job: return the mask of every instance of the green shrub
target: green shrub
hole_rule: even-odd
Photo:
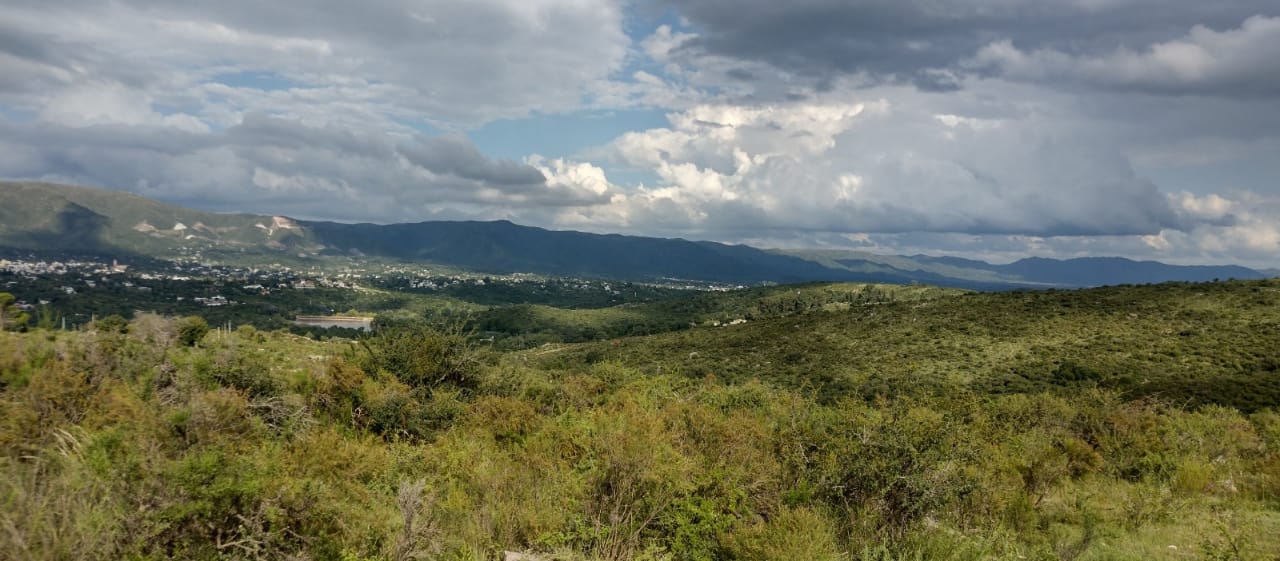
[[[818,512],[805,508],[783,509],[770,520],[739,528],[726,537],[726,559],[748,561],[789,561],[798,560],[829,561],[843,561],[845,557],[839,548],[832,522]]]
[[[843,435],[836,440],[827,473],[818,477],[831,481],[821,493],[832,507],[851,509],[849,515],[873,522],[891,536],[900,536],[916,522],[964,499],[977,489],[977,480],[965,465],[974,460],[976,451],[966,439],[964,428],[946,413],[903,401],[876,410],[858,409],[841,421]]]
[[[455,331],[447,332],[422,325],[385,328],[373,335],[360,340],[360,352],[355,354],[354,361],[366,372],[392,376],[409,386],[427,388],[448,385],[464,389],[474,388],[478,383],[479,362],[465,335]]]
[[[353,412],[361,405],[360,389],[366,381],[366,373],[357,366],[340,357],[333,357],[327,363],[324,371],[317,378],[315,391],[312,397],[316,409],[329,415],[331,419],[341,424],[350,425],[353,421]]]
[[[154,551],[174,557],[201,558],[212,558],[219,554],[216,544],[226,541],[235,541],[245,533],[245,519],[255,514],[264,498],[264,483],[254,466],[244,457],[226,450],[211,448],[191,452],[172,466],[164,475],[164,480],[173,494],[168,503],[158,514],[158,522],[164,530],[151,545]]]
[[[125,318],[117,314],[113,314],[99,319],[93,322],[92,327],[94,330],[105,333],[115,333],[122,334],[128,332],[129,324]]]
[[[240,350],[226,350],[218,353],[209,368],[209,375],[216,384],[243,391],[251,398],[263,398],[279,396],[285,384],[272,374],[267,363],[251,353]]]

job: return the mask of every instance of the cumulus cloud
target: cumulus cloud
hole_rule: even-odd
[[[1255,260],[1272,259],[1280,253],[1280,197],[1250,192],[1240,192],[1230,199],[1214,194],[1199,196],[1187,193],[1176,195],[1183,208],[1218,220],[1203,224],[1188,232],[1161,232],[1159,239],[1165,246],[1156,248],[1167,253],[1174,249],[1195,249],[1203,257],[1220,259],[1230,256]]]
[[[1170,198],[1175,207],[1185,213],[1193,219],[1202,222],[1226,225],[1234,222],[1237,210],[1237,203],[1214,193],[1200,196],[1187,192],[1171,194]]]
[[[1179,212],[1153,184],[1138,176],[1122,155],[1079,138],[1056,137],[1035,120],[1002,120],[920,113],[920,108],[877,100],[863,103],[794,104],[752,107],[704,106],[670,116],[671,127],[626,134],[612,143],[605,155],[627,165],[651,169],[659,180],[614,201],[614,213],[636,221],[657,220],[660,227],[699,232],[722,232],[738,230],[821,231],[846,233],[927,231],[976,234],[1093,235],[1151,234],[1166,228],[1182,228],[1199,216]]]

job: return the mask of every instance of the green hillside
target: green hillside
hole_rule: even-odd
[[[562,349],[549,355],[548,365],[570,369],[608,360],[649,372],[661,372],[697,378],[710,375],[732,383],[758,377],[786,387],[814,389],[823,399],[837,399],[849,393],[864,396],[951,392],[957,388],[981,393],[1010,393],[1049,390],[1071,392],[1083,387],[1106,387],[1133,397],[1155,394],[1176,403],[1218,403],[1249,410],[1280,405],[1280,280],[1193,284],[1172,284],[1075,290],[996,293],[923,292],[917,297],[825,308],[783,318],[767,317],[736,326],[704,327],[655,336]]]
[[[666,298],[656,302],[624,305],[592,310],[567,310],[545,305],[518,305],[493,308],[475,316],[471,325],[480,330],[503,338],[497,341],[500,348],[513,349],[547,343],[578,342],[662,333],[771,318],[779,318],[825,311],[838,311],[858,307],[899,302],[925,301],[949,295],[964,294],[961,290],[922,286],[884,285],[856,283],[810,283],[812,284],[762,287],[724,292],[702,292]]]
[[[596,310],[535,309],[558,326],[608,326],[622,318],[679,317],[698,326],[658,335],[504,352],[459,332],[401,323],[360,341],[316,340],[251,327],[211,332],[200,319],[137,314],[131,322],[106,317],[78,331],[0,332],[0,550],[13,559],[137,559],[492,560],[509,551],[545,560],[765,560],[1273,560],[1280,549],[1280,417],[1276,389],[1280,280],[1046,292],[981,294],[929,288],[834,285],[784,286]]]

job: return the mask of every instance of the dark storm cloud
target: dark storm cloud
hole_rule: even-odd
[[[268,2],[241,0],[177,2],[142,0],[95,1],[91,0],[13,0],[0,9],[0,95],[9,94],[28,110],[36,109],[61,86],[96,87],[115,83],[144,91],[157,101],[177,105],[268,102],[246,90],[258,89],[253,80],[227,82],[226,87],[240,90],[232,102],[223,97],[175,101],[169,98],[217,92],[195,91],[199,84],[215,84],[229,76],[269,75],[278,85],[311,89],[307,98],[294,100],[294,106],[344,99],[347,110],[377,111],[392,119],[408,117],[451,126],[473,126],[497,119],[524,116],[531,111],[556,112],[579,108],[588,90],[618,69],[627,53],[629,39],[622,28],[623,9],[620,0],[477,1],[393,0],[366,3],[329,0],[284,0]],[[296,115],[293,106],[271,111]],[[239,114],[263,107],[237,107]]]
[[[0,21],[0,52],[17,58],[39,63],[61,65],[74,58],[51,36],[23,29]]]
[[[96,79],[112,80],[129,86],[140,87],[160,78],[150,61],[128,58],[100,50],[92,41],[59,36],[44,29],[9,20],[0,8],[0,94],[14,92],[36,92],[49,88],[67,84],[90,75]],[[49,17],[59,17],[51,13]]]
[[[16,123],[0,118],[0,177],[54,180],[123,189],[171,202],[225,210],[272,212],[341,220],[361,219],[378,221],[416,219],[447,204],[488,206],[565,207],[603,203],[607,196],[571,185],[549,185],[541,171],[524,163],[486,158],[464,135],[418,136],[396,144],[377,132],[356,133],[332,127],[311,126],[294,120],[252,115],[225,131],[205,132],[183,131],[161,126],[112,124],[73,127],[44,123]]]
[[[308,126],[296,120],[276,118],[256,113],[249,113],[243,118],[241,123],[228,129],[227,136],[237,144],[248,146],[268,146],[293,149],[310,148],[323,148],[366,157],[387,158],[394,152],[391,143],[377,138],[365,138],[345,129],[333,126]]]
[[[1237,27],[1219,30],[1197,25],[1180,37],[1155,43],[1140,49],[1123,48],[1104,53],[1075,54],[1052,48],[1022,49],[1007,40],[990,43],[963,64],[967,67],[1013,80],[1054,83],[1067,82],[1097,88],[1170,95],[1206,95],[1243,98],[1280,96],[1280,61],[1273,54],[1280,51],[1280,17],[1253,16],[1246,19]]]
[[[334,126],[309,126],[298,121],[271,117],[259,114],[245,115],[241,124],[228,129],[227,135],[232,144],[253,148],[270,147],[274,149],[305,150],[322,150],[380,160],[391,160],[398,155],[436,175],[450,176],[505,188],[522,185],[542,185],[546,178],[537,169],[525,164],[508,160],[492,159],[481,153],[469,139],[459,133],[433,137],[420,136],[398,145],[376,135],[362,135]]]
[[[59,41],[54,37],[13,25],[0,18],[0,60],[8,58],[10,63],[0,63],[0,93],[6,93],[36,91],[67,80],[66,75],[83,56],[80,51]]]
[[[776,2],[772,0],[665,0],[692,23],[698,36],[683,43],[678,50],[688,56],[709,54],[765,63],[823,84],[833,75],[865,74],[879,81],[911,82],[928,91],[950,91],[959,86],[957,80],[936,70],[956,67],[984,47],[1004,40],[1022,51],[1049,50],[1071,56],[1099,56],[1121,49],[1142,50],[1153,44],[1180,38],[1198,25],[1220,31],[1238,28],[1251,16],[1280,15],[1280,7],[1272,0],[1225,0],[1217,2],[1153,0],[959,0],[945,3],[928,0],[811,0],[799,2]]]
[[[922,91],[940,93],[952,92],[962,89],[961,81],[954,73],[942,70],[930,69],[925,69],[917,72],[911,80],[912,84]]]
[[[466,178],[503,186],[542,185],[546,179],[540,171],[528,165],[508,160],[496,160],[486,157],[465,137],[458,135],[447,135],[438,137],[420,139],[412,143],[404,144],[399,147],[400,152],[412,162],[434,172]]]

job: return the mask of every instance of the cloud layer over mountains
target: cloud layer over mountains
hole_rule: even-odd
[[[1280,57],[1280,8],[1270,1],[1066,0],[808,0],[782,3],[759,0],[526,0],[345,2],[300,0],[200,2],[15,0],[0,15],[0,177],[52,180],[103,186],[214,210],[245,210],[334,220],[387,222],[464,218],[504,218],[533,225],[783,245],[961,253],[990,259],[1111,254],[1179,261],[1280,266]],[[596,130],[604,122],[621,131],[589,147],[565,144],[561,128]],[[487,128],[528,119],[535,132],[494,145]],[[631,123],[630,115],[665,114],[665,119]]]

